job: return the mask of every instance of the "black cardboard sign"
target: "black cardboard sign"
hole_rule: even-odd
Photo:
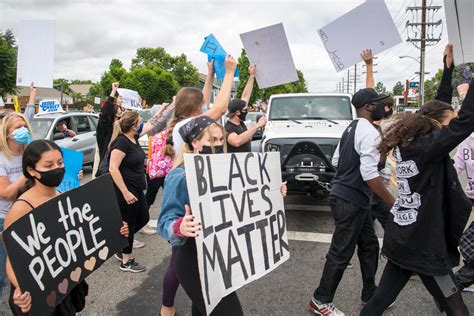
[[[112,180],[110,175],[104,175],[80,187],[64,193],[33,210],[15,222],[3,232],[3,236],[6,249],[20,287],[24,291],[30,291],[32,298],[31,315],[50,315],[54,309],[75,286],[99,267],[117,251],[123,249],[127,244],[127,239],[119,234],[122,223],[121,215]]]

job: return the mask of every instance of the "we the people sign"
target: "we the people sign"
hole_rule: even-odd
[[[288,259],[289,255],[283,199],[280,192],[281,174],[279,153],[240,153],[236,154],[198,155],[189,154],[185,156],[185,169],[192,213],[202,224],[202,231],[196,239],[198,262],[204,300],[208,315],[223,297],[270,272]]]
[[[34,209],[11,225],[3,232],[3,236],[7,252],[20,287],[24,291],[29,291],[32,297],[32,315],[51,315],[54,309],[75,286],[100,266],[117,251],[126,246],[127,240],[119,233],[122,225],[121,215],[110,175],[105,175],[90,182],[83,186],[64,193],[42,205]]]

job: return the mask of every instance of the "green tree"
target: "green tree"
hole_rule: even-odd
[[[132,59],[131,70],[142,67],[151,68],[157,66],[171,73],[175,76],[176,80],[181,87],[188,86],[199,86],[199,74],[198,70],[187,58],[185,54],[174,56],[170,55],[163,47],[153,48],[144,47],[137,49],[136,57]]]
[[[392,90],[392,94],[396,96],[402,95],[404,90],[404,86],[399,80],[395,85]]]
[[[388,93],[387,89],[386,88],[383,84],[382,82],[377,82],[377,83],[374,89],[378,92],[376,93],[387,95]]]
[[[12,32],[10,30],[6,30],[5,33],[0,31],[0,96],[5,96],[8,94],[14,94],[17,92],[16,81],[16,57],[17,53],[15,44],[16,42]]]
[[[143,67],[133,69],[131,72],[125,75],[121,83],[121,87],[136,90],[147,104],[163,103],[163,102],[171,100],[172,96],[176,93],[179,88],[179,86],[172,74],[171,74],[156,66],[151,69]]]
[[[72,96],[72,91],[70,88],[70,84],[68,80],[67,79],[59,78],[53,80],[53,84],[54,88],[60,91],[61,89],[61,83],[63,87],[63,93]]]
[[[426,102],[435,99],[439,85],[441,81],[443,71],[440,68],[433,77],[428,80],[424,80],[424,101]]]
[[[249,103],[250,105],[254,104],[256,100],[261,99],[268,99],[271,95],[275,94],[294,93],[302,93],[307,92],[307,83],[301,70],[297,70],[298,80],[294,82],[265,89],[260,89],[255,81],[254,85],[254,89],[251,97]],[[244,49],[243,48],[238,60],[239,78],[239,84],[237,88],[237,97],[241,96],[247,82],[249,75],[248,68],[250,64],[248,57]],[[258,65],[257,67],[257,73],[258,71]]]

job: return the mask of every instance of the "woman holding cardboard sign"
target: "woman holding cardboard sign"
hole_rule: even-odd
[[[164,192],[162,206],[158,222],[158,228],[160,235],[169,240],[172,246],[181,246],[177,248],[174,268],[179,281],[192,301],[192,315],[206,315],[206,310],[198,268],[196,244],[194,238],[199,235],[202,228],[201,224],[195,220],[189,207],[189,198],[184,167],[184,153],[218,154],[226,152],[226,147],[223,127],[207,116],[200,116],[190,121],[180,128],[179,131],[184,143],[179,155],[175,160],[174,167],[165,180],[166,184]],[[210,315],[244,315],[237,294],[233,292],[220,301]],[[286,184],[282,183],[280,190],[282,195],[286,197]]]
[[[61,150],[55,143],[47,140],[38,140],[33,142],[25,149],[22,160],[22,166],[23,176],[27,179],[25,189],[27,190],[14,202],[5,219],[5,228],[7,228],[19,219],[31,212],[35,212],[35,208],[60,194],[56,188],[61,182],[65,172]],[[31,296],[29,292],[24,292],[20,289],[13,269],[7,257],[7,275],[11,283],[10,303],[10,307],[14,315],[24,315],[30,312],[32,302],[35,298]],[[88,293],[88,287],[87,282],[83,281],[72,289],[70,293],[57,305],[53,313],[55,315],[75,315],[76,312],[80,312],[85,306],[85,298]],[[123,236],[128,236],[128,227],[125,222],[120,231]]]

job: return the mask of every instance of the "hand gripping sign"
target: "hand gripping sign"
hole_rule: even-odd
[[[122,222],[120,211],[110,175],[105,175],[90,182],[83,186],[64,193],[36,208],[16,221],[3,232],[3,237],[6,249],[21,290],[30,292],[32,299],[31,315],[50,315],[54,309],[74,287],[99,267],[110,257],[125,246],[128,242],[120,233]]]
[[[197,250],[199,272],[204,300],[209,315],[222,298],[241,287],[267,274],[290,258],[286,228],[286,220],[283,201],[280,191],[281,177],[280,158],[279,153],[240,153],[236,154],[198,155],[185,154],[185,169],[192,213],[202,224],[202,232],[195,238]]]

